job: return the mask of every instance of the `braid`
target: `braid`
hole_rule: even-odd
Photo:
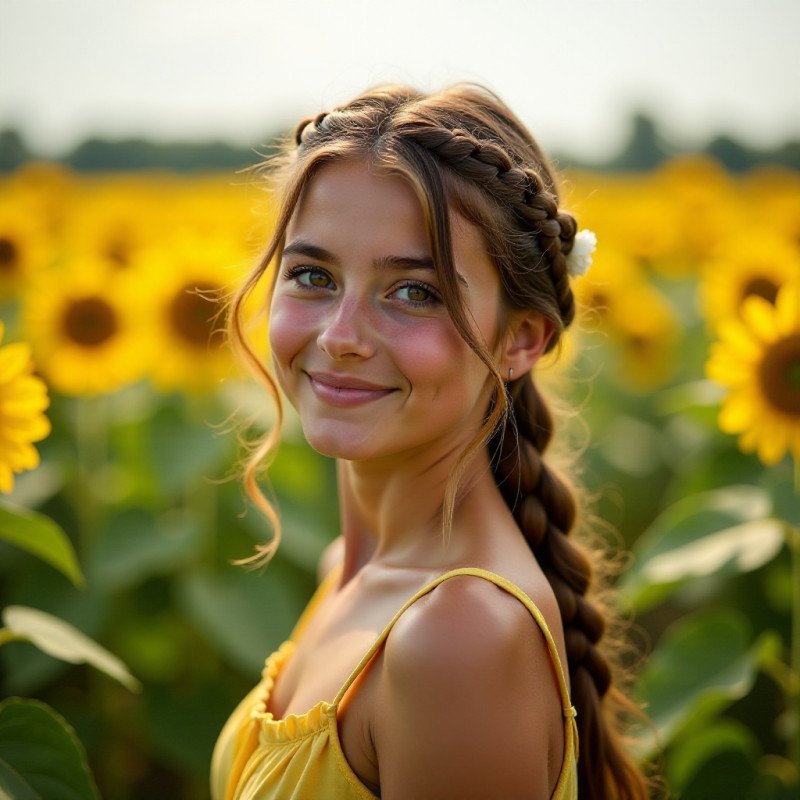
[[[437,156],[439,160],[461,177],[478,185],[497,201],[510,208],[529,235],[534,236],[542,253],[547,257],[561,319],[565,327],[572,322],[575,314],[575,303],[566,266],[566,257],[572,248],[577,225],[573,216],[558,209],[558,196],[547,186],[553,183],[548,175],[547,183],[533,168],[515,165],[504,148],[491,141],[483,141],[462,129],[450,129],[423,122],[412,122],[397,126],[400,132]]]
[[[563,623],[573,702],[579,712],[577,718],[582,755],[579,764],[579,796],[584,800],[598,800],[616,796],[637,800],[647,796],[643,782],[614,729],[605,697],[626,707],[626,701],[613,686],[612,668],[599,646],[606,628],[604,614],[587,596],[592,586],[593,568],[586,551],[569,536],[577,517],[576,502],[571,490],[547,465],[543,456],[553,434],[552,417],[529,373],[510,384],[511,418],[517,436],[495,432],[489,445],[495,479],[523,534],[554,591]]]

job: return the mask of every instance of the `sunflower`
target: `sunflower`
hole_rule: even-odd
[[[676,361],[676,349],[680,338],[681,326],[674,308],[660,291],[645,281],[632,283],[615,301],[615,316],[608,335],[618,348],[622,376],[628,386],[636,391],[649,391],[663,384],[671,377]]]
[[[242,260],[238,242],[225,239],[208,240],[202,237],[188,236],[156,252],[151,252],[148,259],[149,289],[155,341],[159,354],[152,367],[153,383],[163,391],[175,390],[204,391],[218,386],[221,380],[231,373],[233,360],[223,333],[225,300],[232,286],[242,274]]]
[[[781,286],[789,282],[800,280],[800,248],[792,242],[776,233],[765,231],[758,235],[733,238],[720,249],[716,258],[706,264],[700,288],[703,311],[708,320],[714,324],[727,317],[739,315],[745,300],[752,295],[759,296],[773,304]]]
[[[32,374],[31,347],[25,343],[14,343],[0,348],[0,491],[7,493],[13,489],[15,473],[35,468],[39,462],[39,454],[32,444],[46,437],[50,432],[50,424],[43,412],[49,405],[46,386],[42,380]],[[0,322],[0,341],[3,336],[3,326]]]
[[[14,205],[8,201],[0,204],[0,298],[13,298],[40,272],[50,264],[54,255],[54,247],[50,237],[35,215],[26,212],[24,208]]]
[[[53,388],[70,395],[90,395],[111,392],[143,376],[150,353],[144,333],[143,295],[135,275],[114,270],[105,262],[88,258],[77,263],[71,261],[63,269],[49,275],[29,291],[23,300],[23,325],[39,366]]]
[[[739,434],[739,448],[745,452],[755,452],[765,465],[776,464],[789,450],[796,461],[800,461],[800,281],[781,287],[774,305],[759,296],[748,297],[743,304],[740,318],[730,318],[719,324],[720,341],[713,344],[706,367],[707,377],[731,389],[720,410],[719,427],[727,433]]]
[[[163,210],[153,186],[147,192],[147,186],[130,177],[122,178],[115,176],[110,183],[87,184],[86,191],[66,221],[64,233],[64,247],[70,258],[78,259],[89,258],[103,260],[118,269],[124,269],[130,266],[136,255],[156,238]]]

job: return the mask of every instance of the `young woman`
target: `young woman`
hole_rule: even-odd
[[[275,380],[297,412],[310,445],[338,462],[342,536],[325,556],[326,577],[288,643],[268,659],[262,680],[231,716],[218,741],[212,767],[213,800],[351,798],[484,800],[498,798],[646,798],[645,782],[623,747],[613,716],[624,701],[612,684],[611,668],[598,648],[605,617],[588,598],[594,559],[568,536],[577,516],[573,492],[542,459],[554,428],[531,371],[574,318],[572,275],[588,262],[574,218],[561,209],[552,169],[531,136],[499,99],[479,87],[458,86],[427,97],[404,87],[384,86],[362,95],[344,107],[301,123],[282,166],[283,205],[271,245],[231,305],[231,340],[279,401],[275,382],[246,340],[240,313],[247,296],[264,281],[271,281],[269,334]],[[255,485],[255,470],[276,439],[275,432],[250,464],[247,486],[261,507],[272,512]],[[257,560],[268,560],[278,540],[264,547]]]

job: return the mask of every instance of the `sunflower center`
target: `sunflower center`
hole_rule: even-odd
[[[19,254],[17,245],[11,239],[4,237],[0,237],[0,272],[11,272],[15,270]]]
[[[113,239],[108,242],[105,249],[105,255],[114,263],[120,267],[125,267],[129,265],[130,261],[130,248],[127,243],[121,239]]]
[[[756,276],[746,283],[742,289],[742,301],[751,296],[757,296],[761,297],[774,305],[779,291],[779,286],[768,278],[761,276]]]
[[[215,328],[215,321],[219,308],[219,304],[216,295],[219,290],[218,286],[208,283],[206,284],[186,284],[176,294],[169,307],[169,318],[173,328],[186,342],[193,346],[204,347],[208,345]]]
[[[63,317],[63,331],[68,338],[79,345],[87,347],[95,347],[104,343],[115,335],[118,329],[118,322],[116,313],[106,300],[98,296],[90,296],[78,300],[70,304]]]
[[[775,343],[765,354],[759,370],[760,383],[767,399],[775,408],[792,416],[800,418],[800,334],[795,334]]]

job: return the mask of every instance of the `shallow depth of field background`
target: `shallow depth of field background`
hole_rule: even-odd
[[[279,553],[263,574],[231,566],[271,533],[244,495],[237,471],[243,445],[270,427],[273,417],[267,395],[234,364],[221,333],[224,295],[249,271],[268,235],[275,208],[260,175],[246,169],[260,160],[256,150],[326,103],[326,85],[338,101],[380,78],[438,84],[461,77],[489,82],[539,133],[562,169],[565,204],[600,240],[593,268],[575,287],[582,311],[559,357],[539,369],[546,391],[564,411],[559,431],[565,449],[581,448],[580,475],[601,535],[629,554],[619,585],[622,611],[635,620],[634,641],[643,651],[632,689],[659,731],[663,780],[679,798],[797,798],[800,794],[800,532],[796,462],[800,453],[800,98],[784,68],[793,57],[768,40],[798,19],[791,5],[775,2],[772,28],[755,31],[751,53],[731,52],[730,71],[776,59],[764,94],[784,93],[787,112],[764,130],[726,98],[707,114],[675,94],[646,93],[648,27],[634,4],[614,3],[618,41],[573,56],[561,94],[547,89],[538,103],[519,108],[523,93],[506,62],[524,61],[517,46],[489,57],[461,31],[462,50],[417,49],[403,61],[403,43],[390,38],[379,67],[364,67],[347,50],[358,2],[345,7],[324,47],[304,40],[296,19],[281,30],[279,8],[261,16],[243,1],[235,28],[214,4],[221,46],[253,48],[247,30],[261,25],[273,72],[241,71],[256,106],[259,82],[280,87],[257,115],[243,116],[240,138],[210,112],[217,91],[222,116],[234,117],[233,100],[208,77],[227,65],[188,7],[168,2],[137,34],[106,28],[107,37],[136,51],[95,44],[108,63],[88,62],[78,24],[112,13],[100,3],[81,2],[74,24],[56,46],[55,29],[71,20],[56,3],[33,3],[54,16],[38,35],[24,4],[0,0],[8,45],[0,63],[17,71],[0,112],[0,347],[24,341],[49,397],[49,436],[24,438],[42,411],[16,408],[13,426],[2,410],[15,382],[11,361],[0,348],[0,461],[18,473],[1,503],[15,515],[32,510],[55,521],[75,547],[85,586],[0,535],[0,607],[33,606],[67,621],[121,658],[142,686],[137,693],[87,664],[68,665],[25,641],[0,640],[0,696],[37,698],[62,715],[84,748],[101,796],[107,800],[206,798],[210,750],[229,712],[257,680],[266,655],[284,640],[314,587],[317,557],[338,530],[333,464],[310,451],[291,415],[268,482],[286,530]],[[595,125],[602,142],[559,135],[573,83],[576,98],[608,92],[609,114],[585,101],[586,128]],[[581,17],[508,0],[501,9],[535,27],[537,10],[565,38],[578,33]],[[72,36],[76,42],[74,115],[64,100],[65,81],[55,57]],[[298,64],[316,58],[317,96],[304,88],[312,80],[286,61],[279,37],[296,39]],[[639,86],[625,95],[636,61],[616,73],[603,59],[627,43],[630,57],[643,59]],[[249,311],[255,344],[267,359],[265,310],[256,300]],[[34,444],[42,463],[30,471],[14,455],[14,441]],[[45,79],[60,89],[49,111],[40,96]],[[205,92],[188,95],[193,63],[205,82]],[[0,718],[0,778],[10,740]],[[644,755],[655,747],[646,729],[636,745]],[[548,39],[536,54],[543,60],[560,47]],[[29,105],[23,98],[25,68],[31,71]],[[528,94],[550,77],[537,69]],[[188,60],[154,61],[168,49]],[[379,32],[385,37],[393,19],[388,9]],[[706,46],[723,54],[709,28]],[[720,40],[731,20],[719,17]],[[171,80],[177,109],[168,111]]]

